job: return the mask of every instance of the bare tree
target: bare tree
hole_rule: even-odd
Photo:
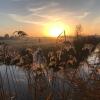
[[[82,29],[82,25],[80,24],[78,25],[76,25],[76,27],[75,32],[77,37],[79,37],[80,33],[81,35]]]

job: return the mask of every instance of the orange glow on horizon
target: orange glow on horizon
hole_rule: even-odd
[[[70,35],[71,29],[70,31],[70,26],[67,24],[66,26],[65,24],[60,22],[55,22],[57,23],[51,23],[47,24],[44,30],[45,35],[44,33],[45,36],[56,37],[60,35],[58,34],[60,34],[65,30],[66,31],[66,35]]]

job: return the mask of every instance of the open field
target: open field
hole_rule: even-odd
[[[18,48],[22,47],[20,48],[25,47],[39,46],[43,46],[48,45],[48,46],[52,45],[52,46],[56,44],[56,38],[52,39],[53,38],[47,39],[49,38],[31,38],[33,39],[29,38],[26,38],[22,39],[8,39],[0,40],[0,42],[8,43],[6,44],[16,47],[20,47]]]

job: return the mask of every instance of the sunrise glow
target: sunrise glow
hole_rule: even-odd
[[[49,30],[49,34],[54,37],[56,37],[61,33],[63,32],[64,28],[63,28],[59,26],[53,26],[55,27],[51,27]]]
[[[45,34],[46,36],[55,37],[59,36],[59,34],[63,33],[65,29],[66,33],[66,35],[69,35],[70,33],[70,29],[69,25],[65,25],[64,23],[60,22],[56,22],[54,23],[50,23],[46,25],[45,30],[44,28]]]

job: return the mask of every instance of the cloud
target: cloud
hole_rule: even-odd
[[[100,23],[100,10],[99,12],[100,6],[100,0],[0,0],[0,15],[1,21],[0,21],[3,26],[10,25],[10,22],[13,26],[17,24],[19,25],[24,24],[26,25],[24,26],[29,26],[30,23],[30,26],[37,26],[42,25],[42,26],[46,25],[46,23],[59,21],[69,24],[74,25],[80,23],[81,23],[88,26],[93,24],[98,25],[96,24]],[[35,24],[36,25],[31,25],[31,24]],[[39,26],[38,28],[40,28]]]
[[[69,22],[73,23],[79,20],[79,21],[84,19],[88,17],[89,14],[90,16],[91,11],[86,9],[86,8],[91,6],[92,5],[94,0],[91,0],[91,1],[92,3],[89,2],[90,0],[86,1],[88,0],[83,0],[85,1],[82,0],[78,1],[80,0],[75,0],[78,2],[76,3],[75,1],[71,0],[62,0],[62,2],[59,0],[55,0],[52,2],[51,2],[48,0],[47,1],[46,3],[45,0],[41,0],[43,1],[39,3],[39,1],[38,0],[36,1],[33,0],[34,2],[35,3],[31,2],[32,3],[31,6],[27,6],[27,10],[22,12],[28,12],[28,14],[11,13],[7,14],[10,16],[9,17],[18,22],[31,24],[45,25],[47,23],[51,21],[64,21],[68,23],[71,23]],[[30,4],[29,1],[28,3]],[[75,3],[74,5],[72,4]],[[81,4],[83,3],[83,5]],[[66,3],[66,7],[65,5]],[[75,11],[74,9],[75,7]],[[82,8],[81,6],[82,5]],[[26,9],[26,6],[25,7]],[[83,7],[84,6],[86,7]]]
[[[28,8],[28,11],[35,13],[36,13],[39,12],[37,13],[47,11],[49,12],[51,9],[52,11],[55,10],[57,8],[58,10],[58,7],[56,7],[60,4],[59,3],[51,2],[51,3],[44,5],[46,4],[42,5],[39,5],[35,7]],[[34,4],[33,6],[35,6]]]
[[[84,13],[78,16],[76,16],[77,18],[82,20],[83,19],[87,17],[90,13],[91,12],[84,12]]]
[[[54,21],[52,20],[56,21],[60,19],[60,18],[54,15],[49,15],[51,14],[47,13],[50,9],[50,8],[55,6],[58,4],[56,3],[51,3],[51,4],[44,6],[32,8],[30,8],[27,10],[31,13],[29,15],[25,15],[13,14],[14,13],[8,14],[9,17],[18,22],[32,24],[37,24],[42,25],[46,24],[46,22],[50,21]]]
[[[42,6],[44,7],[34,8],[29,8],[29,11],[33,12],[37,13],[35,12],[40,11],[46,8],[46,6]]]
[[[14,14],[8,14],[11,18],[18,22],[30,24],[33,24],[44,25],[44,23],[39,21],[34,21],[28,18],[29,17],[31,16],[22,16]]]
[[[8,14],[9,17],[18,22],[29,24],[33,24],[44,25],[48,22],[51,21],[56,21],[61,19],[56,17],[57,18],[55,18],[51,16],[38,14],[32,14],[27,16],[23,16],[15,14]]]

